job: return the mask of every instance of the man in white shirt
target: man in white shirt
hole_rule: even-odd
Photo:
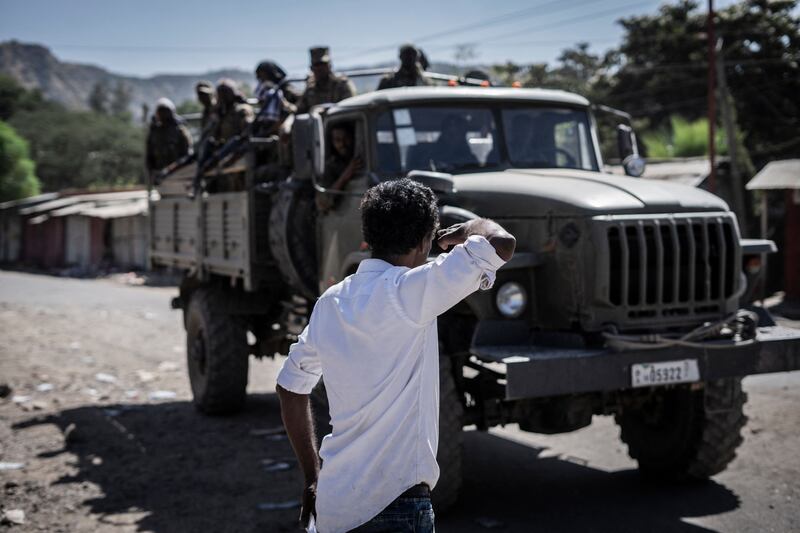
[[[306,480],[300,521],[304,527],[313,513],[321,533],[399,531],[432,533],[434,517],[429,495],[439,476],[436,454],[438,444],[439,380],[437,317],[474,291],[492,287],[496,270],[512,257],[516,242],[513,236],[491,220],[477,219],[436,232],[439,220],[435,194],[428,188],[408,179],[384,182],[367,191],[361,203],[363,236],[372,251],[372,258],[362,261],[357,272],[327,290],[316,303],[308,325],[291,348],[277,379],[284,423]],[[308,394],[324,375],[333,432],[324,438],[318,457]],[[435,234],[442,249],[454,248],[431,262],[427,260]]]

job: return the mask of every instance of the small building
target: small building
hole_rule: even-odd
[[[761,225],[762,237],[766,237],[770,223],[769,219],[768,195],[780,191],[783,196],[783,212],[779,221],[772,220],[772,224],[783,225],[783,238],[781,254],[783,258],[783,286],[785,293],[786,308],[792,308],[791,314],[800,316],[800,237],[800,168],[800,158],[769,162],[746,186],[746,190],[761,191]]]
[[[16,248],[16,253],[8,253],[8,262],[18,261],[28,265],[43,268],[73,267],[88,272],[115,267],[122,268],[145,269],[148,263],[148,232],[147,217],[148,211],[147,190],[132,190],[105,192],[84,192],[56,195],[39,202],[21,202],[8,205],[1,211],[4,223],[9,228],[2,243],[8,241],[7,248]],[[12,245],[12,237],[18,234],[18,245]]]
[[[22,215],[18,212],[21,208],[38,204],[58,198],[58,193],[48,193],[17,200],[0,203],[0,263],[15,263],[21,260],[23,237],[24,228]]]

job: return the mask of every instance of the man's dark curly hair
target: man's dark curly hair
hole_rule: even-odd
[[[438,227],[438,209],[436,203],[436,197],[430,188],[407,178],[383,182],[369,189],[365,194],[361,202],[362,229],[364,239],[376,256],[388,256],[405,254],[420,244],[426,236],[430,235]]]

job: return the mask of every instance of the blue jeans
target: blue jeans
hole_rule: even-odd
[[[376,516],[364,524],[351,531],[351,533],[434,533],[434,514],[430,498],[402,498],[398,498]]]

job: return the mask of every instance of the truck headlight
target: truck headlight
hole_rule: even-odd
[[[496,304],[498,309],[502,315],[508,318],[514,318],[520,316],[525,309],[527,302],[527,297],[526,292],[523,286],[516,282],[507,282],[500,287],[496,295]]]

